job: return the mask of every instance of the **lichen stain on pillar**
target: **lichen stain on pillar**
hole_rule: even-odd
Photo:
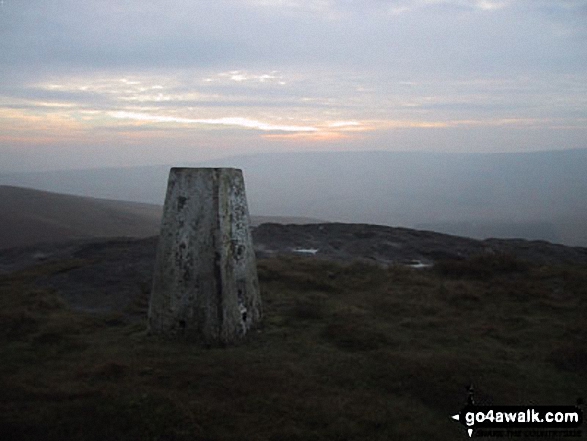
[[[210,344],[231,344],[241,339],[261,320],[261,306],[255,258],[249,226],[249,218],[243,176],[241,170],[229,168],[172,168],[170,172],[159,241],[148,318],[150,332]]]

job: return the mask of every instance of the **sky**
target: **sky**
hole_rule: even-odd
[[[587,0],[179,0],[173,1],[123,0],[0,0],[0,171],[42,170],[191,162],[260,152],[366,150],[452,152],[516,152],[587,148]]]

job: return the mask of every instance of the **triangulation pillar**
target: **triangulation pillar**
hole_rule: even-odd
[[[249,218],[243,176],[241,170],[230,168],[172,168],[170,172],[159,241],[148,318],[150,332],[210,344],[229,344],[239,340],[261,319],[261,306],[255,258],[249,226]]]

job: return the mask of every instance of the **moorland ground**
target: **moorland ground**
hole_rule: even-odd
[[[474,384],[477,403],[505,405],[572,404],[587,391],[587,269],[585,265],[531,264],[504,253],[437,262],[434,268],[418,269],[393,264],[387,268],[363,263],[344,263],[310,258],[283,256],[257,261],[264,308],[264,322],[239,345],[208,349],[181,341],[164,340],[146,334],[146,313],[149,291],[148,283],[138,287],[141,294],[119,311],[91,313],[73,309],[58,290],[45,285],[48,278],[77,271],[91,263],[83,258],[48,261],[0,276],[0,422],[2,439],[75,440],[381,440],[466,439],[465,429],[449,417],[461,409],[467,398],[466,386]]]

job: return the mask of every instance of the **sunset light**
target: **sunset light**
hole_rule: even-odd
[[[342,150],[512,152],[583,147],[586,132],[587,94],[585,39],[587,35],[587,10],[583,1],[509,0],[399,0],[392,2],[297,1],[185,2],[161,13],[155,6],[134,0],[119,6],[115,15],[107,4],[65,1],[53,3],[38,16],[36,3],[4,2],[0,15],[3,28],[0,94],[0,155],[6,149],[5,167],[27,168],[46,165],[41,149],[37,157],[19,157],[18,151],[52,143],[51,155],[60,155],[59,140],[106,151],[109,165],[124,165],[129,158],[144,163],[157,163],[165,158],[206,159],[237,153],[291,150],[297,141],[304,150],[314,140],[316,150]],[[66,154],[60,164],[77,168],[81,163],[69,163]],[[88,153],[82,164],[99,165]],[[148,150],[136,144],[136,139],[148,139]]]

